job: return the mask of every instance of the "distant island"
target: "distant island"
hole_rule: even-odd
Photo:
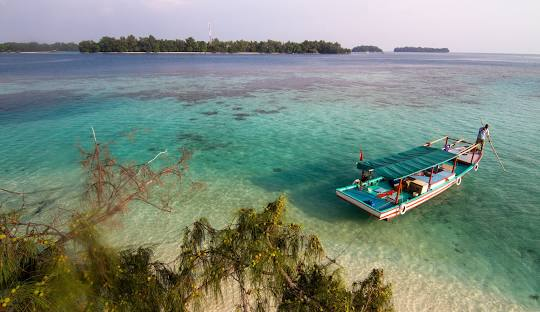
[[[272,53],[295,54],[346,54],[352,51],[347,48],[343,48],[338,42],[316,41],[304,41],[300,43],[287,41],[283,42],[271,40],[263,41],[248,41],[244,40],[228,41],[221,41],[218,39],[214,39],[210,42],[202,41],[198,41],[191,37],[184,39],[169,40],[165,39],[157,39],[153,36],[136,38],[135,36],[131,35],[126,37],[121,37],[117,39],[113,37],[103,37],[97,42],[90,40],[81,41],[80,43],[62,43],[44,44],[35,42],[23,43],[10,42],[0,43],[0,52],[43,52],[66,51],[78,51],[84,53],[109,52],[117,52],[121,53],[128,52],[150,53],[169,52],[218,53]]]
[[[394,52],[417,52],[436,53],[448,53],[450,52],[448,48],[438,48],[420,47],[398,47],[394,49]]]
[[[384,52],[379,47],[375,46],[365,45],[360,45],[362,46],[357,46],[352,49],[352,52]]]
[[[65,51],[79,51],[79,47],[77,43],[64,43],[60,42],[49,44],[33,42],[22,43],[12,42],[7,42],[3,43],[0,43],[0,52],[42,52]]]

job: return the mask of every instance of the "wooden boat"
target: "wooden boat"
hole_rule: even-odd
[[[447,190],[453,185],[460,185],[463,176],[472,170],[477,171],[483,155],[479,145],[467,142],[462,139],[456,139],[445,136],[441,138],[409,150],[374,160],[360,160],[357,164],[357,168],[362,170],[361,178],[356,180],[350,185],[336,189],[337,196],[350,203],[364,210],[381,220],[387,220],[403,214]],[[442,147],[435,146],[444,143]]]

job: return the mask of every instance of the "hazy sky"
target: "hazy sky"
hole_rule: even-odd
[[[270,39],[300,41],[306,39],[320,39],[340,42],[345,48],[360,44],[377,45],[385,50],[390,50],[397,46],[414,46],[447,47],[452,51],[477,52],[540,53],[540,0],[305,0],[43,0],[0,0],[0,41],[37,41],[41,42],[95,40],[105,35],[116,36],[131,34],[140,36],[152,34],[159,38],[177,39],[192,36],[200,40],[208,40],[208,22],[211,22],[214,36],[224,40],[233,39],[262,40]]]

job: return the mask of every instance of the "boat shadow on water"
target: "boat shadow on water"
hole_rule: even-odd
[[[328,222],[351,221],[361,224],[370,223],[378,220],[362,210],[342,200],[335,195],[335,186],[345,184],[358,175],[356,170],[342,170],[350,165],[343,163],[337,163],[335,159],[324,159],[316,162],[306,162],[300,165],[296,164],[278,167],[269,167],[265,169],[266,174],[260,174],[250,179],[253,184],[269,192],[276,193],[286,193],[292,205],[307,215]],[[423,222],[427,219],[431,222],[442,223],[450,228],[449,218],[461,218],[464,213],[463,200],[471,196],[475,197],[471,192],[467,192],[466,188],[455,188],[434,198],[425,204],[425,209],[415,210],[391,221],[392,224],[400,223],[404,226],[412,222]],[[451,200],[452,196],[457,196],[459,204]]]
[[[250,179],[253,184],[264,189],[269,192],[285,192],[291,204],[298,208],[304,213],[313,217],[326,221],[357,220],[363,222],[376,219],[370,218],[368,214],[364,213],[353,206],[344,202],[335,196],[335,186],[351,179],[351,173],[340,169],[346,168],[346,165],[342,166],[337,165],[329,161],[322,161],[315,163],[307,163],[301,166],[281,167],[268,168],[267,175],[259,175]]]

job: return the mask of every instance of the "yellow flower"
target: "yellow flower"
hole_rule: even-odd
[[[0,234],[0,240],[7,238],[6,237],[6,235],[4,234]]]
[[[11,292],[12,294],[16,292],[16,290],[18,289],[14,288],[10,290],[12,291]]]
[[[12,300],[8,297],[4,298],[4,303],[6,303],[6,304],[10,302]]]

